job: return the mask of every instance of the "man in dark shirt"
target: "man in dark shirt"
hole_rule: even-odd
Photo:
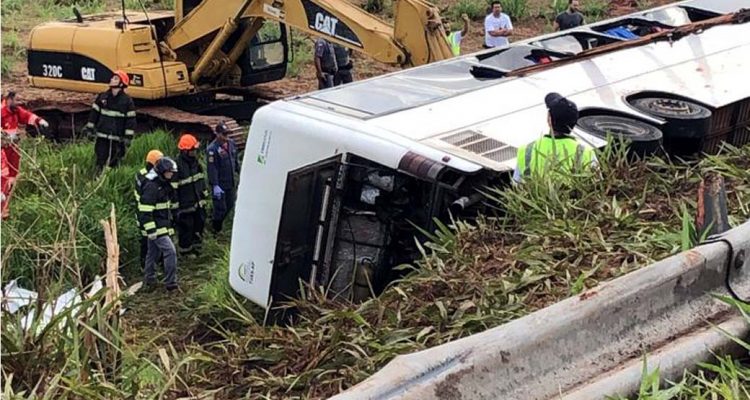
[[[579,0],[569,0],[569,6],[567,10],[557,15],[554,22],[555,31],[561,31],[577,27],[585,24],[584,18],[583,14],[579,10]]]

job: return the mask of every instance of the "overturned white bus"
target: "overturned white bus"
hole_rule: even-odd
[[[430,230],[434,219],[469,211],[477,201],[476,186],[504,182],[514,167],[517,148],[540,137],[548,130],[543,96],[555,90],[577,103],[582,116],[573,134],[591,146],[603,146],[607,132],[633,140],[633,148],[646,153],[662,146],[681,153],[716,152],[723,141],[738,145],[750,142],[750,86],[746,77],[750,68],[750,23],[745,21],[750,1],[722,1],[692,0],[535,38],[486,51],[272,103],[255,113],[242,168],[232,239],[229,280],[234,290],[263,307],[300,293],[300,280],[329,290],[330,296],[356,297],[356,275],[366,275],[377,292],[396,276],[391,268],[418,255],[414,239],[418,226]]]

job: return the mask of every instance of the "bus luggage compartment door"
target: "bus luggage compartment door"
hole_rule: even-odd
[[[300,280],[318,285],[317,270],[320,258],[325,252],[333,205],[338,203],[336,186],[342,171],[342,156],[340,155],[291,171],[288,175],[275,254],[271,290],[271,301],[276,302],[299,297]]]

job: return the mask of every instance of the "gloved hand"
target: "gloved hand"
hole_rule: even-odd
[[[219,185],[214,185],[213,188],[213,197],[217,199],[220,199],[224,193],[224,192]]]
[[[5,194],[1,193],[0,194],[0,201],[4,202],[6,198]]]
[[[95,135],[95,128],[90,126],[86,125],[81,129],[81,134],[85,136],[92,137]]]
[[[43,128],[47,128],[49,127],[49,123],[45,120],[44,119],[40,119],[38,123],[39,126]]]
[[[157,239],[157,235],[156,233],[152,233],[147,235],[148,240],[155,240]]]

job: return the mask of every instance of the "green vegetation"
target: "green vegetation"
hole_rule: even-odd
[[[647,371],[645,359],[641,385],[638,395],[632,398],[639,400],[683,400],[706,399],[727,400],[750,399],[750,360],[746,358],[738,360],[730,356],[717,355],[715,362],[699,364],[697,372],[686,372],[681,382],[666,382],[661,379],[659,369]],[[741,312],[748,324],[750,324],[750,305],[737,302],[729,298],[722,299],[735,306]],[[740,338],[731,338],[744,349],[750,350],[750,343]],[[622,396],[612,399],[625,400]]]
[[[513,20],[520,20],[525,18],[529,15],[528,12],[528,0],[501,0],[502,5],[504,13],[508,14]]]
[[[291,30],[291,38],[290,42],[291,48],[291,53],[287,68],[287,76],[294,77],[298,77],[310,66],[313,59],[314,47],[314,39],[312,39],[307,35],[295,30]]]
[[[621,153],[609,150],[600,155],[602,170],[574,176],[568,186],[545,180],[534,180],[508,190],[485,188],[489,205],[504,209],[501,216],[486,216],[471,222],[453,221],[440,227],[423,247],[423,258],[411,266],[401,266],[407,274],[378,297],[359,304],[330,301],[323,293],[307,288],[305,298],[287,305],[296,307],[297,315],[294,327],[265,325],[266,314],[230,289],[227,280],[229,235],[207,238],[204,254],[196,261],[181,260],[179,273],[183,294],[171,295],[159,290],[124,299],[127,310],[117,328],[98,322],[76,327],[112,339],[123,358],[120,380],[116,385],[84,351],[78,337],[51,331],[46,342],[22,337],[17,322],[3,323],[3,356],[19,362],[3,366],[7,398],[54,393],[54,397],[119,398],[138,388],[145,395],[168,392],[175,396],[215,392],[223,398],[317,398],[336,393],[366,378],[398,354],[420,350],[497,326],[610,279],[680,251],[691,230],[683,228],[683,215],[694,215],[696,193],[701,173],[718,170],[727,180],[732,224],[750,218],[750,145],[695,163],[672,163],[658,159],[630,163]],[[133,221],[132,178],[148,148],[159,147],[173,153],[174,140],[164,132],[137,138],[120,168],[96,177],[93,171],[93,152],[88,142],[61,147],[29,139],[25,144],[24,178],[20,181],[9,220],[1,226],[4,240],[3,282],[21,275],[23,287],[42,288],[42,299],[50,299],[71,286],[81,288],[102,272],[102,235],[98,221],[107,216],[110,202],[116,205],[126,282],[140,280],[137,266],[137,231]],[[33,354],[49,354],[50,360],[31,368]],[[90,378],[72,383],[63,379],[83,375]]]
[[[456,23],[459,21],[462,14],[466,14],[471,20],[480,20],[484,18],[488,11],[489,6],[486,0],[459,0],[449,8],[448,15],[452,23]]]
[[[581,11],[584,15],[588,24],[589,23],[603,19],[608,16],[609,8],[609,2],[605,0],[586,0],[581,2]]]
[[[403,266],[410,273],[376,298],[357,305],[331,301],[318,291],[308,290],[305,298],[292,303],[298,313],[294,327],[263,326],[264,315],[234,295],[228,287],[225,269],[216,269],[214,278],[190,303],[198,313],[191,333],[200,340],[200,348],[215,361],[199,366],[190,384],[207,389],[220,389],[224,396],[233,397],[251,393],[250,398],[281,397],[317,398],[327,396],[366,378],[396,355],[423,349],[497,326],[586,289],[600,282],[626,273],[681,250],[685,238],[690,239],[690,229],[683,229],[683,207],[694,214],[696,193],[701,173],[718,169],[728,180],[732,222],[747,220],[750,200],[748,146],[696,164],[670,163],[657,159],[629,164],[621,154],[610,151],[600,156],[605,162],[598,177],[588,173],[574,177],[572,185],[564,187],[549,181],[532,181],[510,190],[487,189],[489,202],[505,211],[502,217],[485,217],[471,223],[455,221],[448,226],[442,225],[424,248],[424,257],[413,267]],[[221,377],[234,376],[230,385]]]
[[[121,167],[107,170],[99,176],[95,172],[93,143],[87,142],[60,146],[38,139],[30,138],[24,141],[21,177],[14,192],[10,210],[12,218],[2,224],[3,254],[3,278],[19,278],[24,287],[35,287],[34,283],[49,278],[81,287],[102,271],[101,266],[105,250],[99,221],[108,216],[110,203],[115,205],[120,228],[121,257],[126,272],[137,272],[138,232],[135,222],[136,211],[132,193],[135,174],[143,165],[146,153],[153,148],[160,148],[168,154],[176,154],[175,139],[165,132],[139,136],[131,146]]]

